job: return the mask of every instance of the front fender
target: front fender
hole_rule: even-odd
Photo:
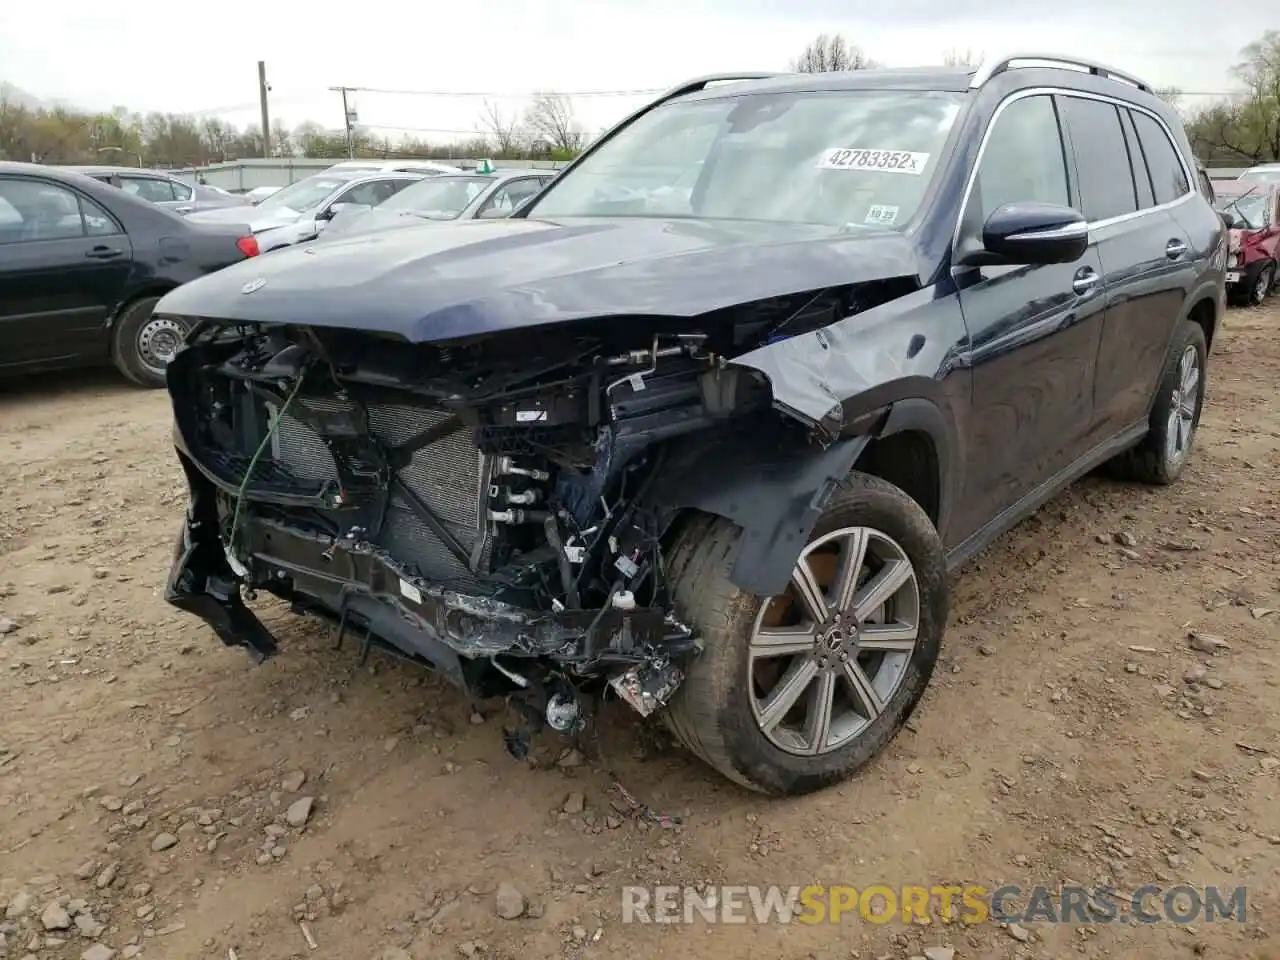
[[[670,518],[679,510],[695,509],[726,518],[742,529],[731,579],[738,587],[760,597],[776,596],[786,588],[797,557],[840,480],[846,476],[870,439],[865,436],[848,437],[823,447],[808,442],[794,430],[767,422],[737,428],[712,437],[702,433],[679,441],[670,450],[646,500]]]

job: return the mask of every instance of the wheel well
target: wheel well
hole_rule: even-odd
[[[133,306],[141,300],[154,297],[159,298],[177,287],[173,284],[158,284],[131,293],[128,298],[122,301],[111,317],[107,326],[108,354],[114,361],[116,348],[115,339],[115,328],[123,315]]]
[[[872,440],[855,463],[854,469],[880,478],[901,489],[920,506],[934,523],[938,524],[941,505],[940,469],[937,452],[933,441],[926,432],[915,430],[907,430]]]
[[[1203,329],[1206,342],[1206,352],[1211,350],[1217,320],[1215,303],[1209,298],[1204,298],[1197,302],[1188,313],[1188,319],[1197,324]]]

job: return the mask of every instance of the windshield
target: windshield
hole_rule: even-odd
[[[413,184],[379,205],[379,209],[401,213],[408,213],[431,219],[449,220],[457,218],[471,201],[483,191],[494,180],[489,177],[436,177]]]
[[[789,93],[667,103],[642,116],[547,189],[528,215],[536,217],[605,216],[689,217],[848,226],[901,227],[913,216],[937,167],[939,154],[963,102],[962,94],[874,90]]]
[[[1257,229],[1265,226],[1267,197],[1266,193],[1260,190],[1256,193],[1233,198],[1229,197],[1219,197],[1219,210],[1232,216],[1235,221],[1242,221],[1241,225],[1249,229]]]
[[[1261,183],[1280,182],[1280,169],[1266,169],[1262,170],[1247,171],[1239,176],[1238,182],[1257,182]]]
[[[287,208],[298,213],[307,211],[319,205],[338,188],[363,173],[354,171],[349,173],[324,173],[300,180],[275,192],[261,202],[258,206],[262,210]]]

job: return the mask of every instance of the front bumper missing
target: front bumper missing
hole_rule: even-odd
[[[534,611],[488,597],[465,594],[416,577],[375,544],[352,540],[338,540],[272,519],[241,516],[240,538],[250,577],[242,578],[230,565],[219,536],[213,485],[182,457],[191,489],[191,503],[168,579],[165,598],[171,604],[208,622],[225,645],[244,647],[258,663],[277,653],[276,640],[241,599],[241,586],[260,587],[293,602],[294,609],[328,616],[345,629],[358,627],[403,654],[434,669],[463,689],[472,690],[477,670],[498,657],[548,658],[567,671],[582,676],[609,674],[640,665],[662,664],[698,650],[691,629],[657,608]]]

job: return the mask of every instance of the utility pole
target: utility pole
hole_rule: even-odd
[[[352,125],[353,118],[355,114],[353,109],[349,106],[347,94],[355,89],[344,86],[329,87],[331,92],[339,92],[342,98],[347,156],[350,160],[354,155],[354,149]]]
[[[268,101],[269,86],[266,77],[265,61],[258,61],[257,66],[260,98],[261,121],[264,158],[269,158],[271,154],[270,143],[270,127]]]

